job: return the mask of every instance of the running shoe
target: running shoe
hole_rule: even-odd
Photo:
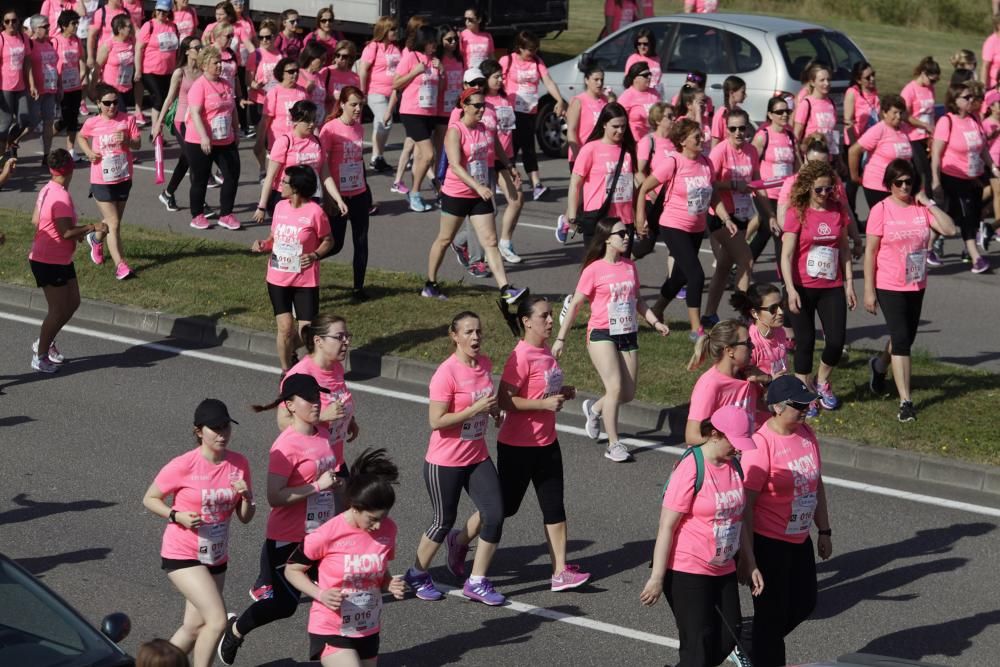
[[[430,574],[426,572],[419,574],[413,572],[411,568],[406,571],[404,578],[405,583],[413,590],[417,598],[427,601],[436,601],[442,599],[443,595],[435,586]]]
[[[686,286],[683,286],[678,292],[675,298],[677,300],[682,300],[682,301],[686,300],[687,292]]]
[[[459,245],[453,241],[450,246],[455,255],[458,262],[464,269],[468,269],[470,266],[468,247]]]
[[[81,101],[79,109],[79,114],[87,117],[90,113],[85,101]]]
[[[961,262],[965,264],[971,264],[972,260],[970,255],[967,250],[963,250],[961,256]]]
[[[565,569],[559,574],[550,578],[550,591],[557,592],[576,588],[587,582],[591,577],[590,573],[581,572],[578,565],[567,564]]]
[[[243,642],[244,638],[236,636],[233,630],[237,620],[237,615],[230,613],[227,620],[227,626],[221,638],[217,649],[217,653],[220,660],[224,665],[232,665],[235,661],[237,653]]]
[[[249,596],[254,602],[273,598],[273,587],[267,583],[258,587],[249,589]]]
[[[469,264],[467,271],[473,278],[482,279],[489,278],[491,274],[487,264],[483,260]]]
[[[540,200],[548,191],[548,188],[542,184],[538,182],[533,188],[532,192],[533,200],[536,201]]]
[[[141,128],[146,126],[148,123],[144,115],[140,112],[136,112],[134,118],[135,116],[135,121],[137,126]]]
[[[594,400],[588,399],[583,401],[581,409],[585,418],[585,431],[588,437],[595,440],[599,439],[600,431],[600,415],[593,411]]]
[[[82,153],[78,153],[77,154],[75,150],[71,150],[70,153],[72,160],[76,163],[80,163],[87,162],[86,157]]]
[[[809,404],[809,408],[806,412],[806,418],[812,419],[818,417],[819,413],[819,408],[817,407],[817,403],[818,402],[814,401]]]
[[[498,249],[503,259],[508,262],[514,264],[521,263],[522,259],[516,252],[513,247],[511,241],[505,241],[501,240],[498,244]]]
[[[176,202],[175,196],[167,191],[162,191],[158,197],[159,201],[165,205],[167,211],[172,212],[176,212],[180,210]]]
[[[211,207],[206,203],[203,208],[203,214],[206,219],[209,220],[217,219],[219,216],[219,212]]]
[[[980,256],[973,265],[971,269],[971,273],[980,274],[985,272],[990,269],[990,265],[988,261],[984,256]]]
[[[624,462],[628,461],[632,458],[626,446],[620,442],[611,442],[607,447],[604,456],[608,459],[615,462]]]
[[[698,339],[705,335],[705,328],[700,326],[697,330],[691,331],[689,333],[689,340],[692,342],[697,342]]]
[[[916,420],[916,411],[912,401],[901,401],[899,408],[897,417],[899,422],[904,423],[911,422]]]
[[[426,281],[420,295],[425,298],[435,298],[441,300],[445,300],[448,298],[443,295],[437,282]]]
[[[869,386],[872,393],[879,396],[883,396],[886,392],[886,371],[878,372],[877,365],[878,356],[870,357],[869,363],[870,375]]]
[[[933,250],[930,250],[927,255],[926,261],[928,266],[935,267],[939,267],[943,265],[943,262],[937,252]]]
[[[50,344],[47,357],[52,363],[59,364],[64,363],[65,359],[63,355],[58,351],[54,340]],[[34,355],[38,356],[38,347],[39,341],[37,338],[32,345],[32,351]]]
[[[572,300],[573,295],[570,294],[565,297],[562,302],[562,307],[559,316],[559,320],[560,326],[562,325],[569,312],[569,308]]]
[[[357,303],[361,303],[369,300],[370,296],[361,288],[352,288],[351,298],[352,302]]]
[[[118,280],[122,281],[134,276],[134,273],[127,264],[123,261],[118,264],[116,268],[115,277]]]
[[[104,264],[103,246],[102,242],[97,240],[94,232],[91,232],[86,235],[87,242],[90,247],[90,256],[93,263],[97,265]]]
[[[487,578],[483,577],[478,583],[472,583],[471,578],[465,581],[463,588],[463,595],[470,600],[478,601],[490,606],[498,606],[504,604],[505,600],[504,596],[496,591],[491,583]]]
[[[458,543],[457,539],[460,531],[456,529],[450,531],[446,537],[445,543],[446,549],[446,562],[449,572],[457,578],[463,578],[465,570],[465,563],[469,550],[469,544],[463,545]]]
[[[943,258],[945,256],[944,247],[944,238],[939,236],[932,244],[932,249],[938,256]]]
[[[37,371],[50,374],[58,372],[59,366],[51,361],[47,358],[38,356],[33,354],[31,365],[31,368]]]
[[[408,196],[410,210],[414,212],[425,212],[433,210],[433,205],[432,205],[424,200],[419,193],[411,192]]]
[[[509,284],[501,288],[500,291],[501,298],[509,305],[513,305],[517,303],[527,291],[527,288],[517,288]]]
[[[393,169],[393,167],[387,163],[383,156],[376,156],[371,162],[371,168],[377,172],[382,173],[391,172]]]
[[[828,410],[834,410],[838,408],[840,404],[839,400],[833,392],[830,383],[826,382],[821,384],[817,382],[816,391],[819,395],[819,403],[822,408]]]
[[[558,219],[556,228],[555,229],[555,237],[560,244],[566,244],[570,233],[570,225],[568,220],[565,215],[560,215]]]
[[[201,230],[206,230],[210,228],[211,224],[205,215],[201,214],[192,219],[190,223],[190,227]]]
[[[208,188],[218,188],[223,184],[224,180],[222,176],[219,172],[215,172],[212,174],[212,178],[207,185]]]
[[[981,221],[976,236],[976,245],[983,253],[988,252],[988,246],[992,236],[991,230],[985,221]]]
[[[407,195],[410,191],[403,181],[396,181],[391,185],[390,190],[391,192],[403,195]]]
[[[748,655],[742,651],[738,644],[728,657],[727,660],[738,667],[754,667]]]
[[[257,132],[255,127],[249,127],[244,134],[244,137],[248,139],[253,139],[257,137]]]
[[[369,209],[369,212],[368,210],[370,216],[374,216],[378,214],[379,210],[379,205],[377,204],[372,204]]]
[[[218,225],[226,229],[235,231],[241,229],[241,224],[234,214],[230,214],[221,217],[218,221]]]

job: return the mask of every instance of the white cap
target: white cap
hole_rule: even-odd
[[[486,77],[479,68],[469,68],[464,72],[463,77],[463,83],[470,84],[478,80],[482,79],[486,79]]]

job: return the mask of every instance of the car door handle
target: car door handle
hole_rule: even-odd
[[[719,83],[714,84],[710,85],[710,88],[714,90],[721,90],[723,86]]]

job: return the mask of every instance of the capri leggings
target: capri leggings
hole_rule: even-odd
[[[788,313],[795,336],[794,369],[796,374],[806,375],[812,372],[816,333],[815,318],[817,311],[822,325],[826,343],[822,356],[822,362],[831,367],[835,367],[841,359],[846,337],[846,323],[847,305],[844,287],[818,288],[810,288],[796,285],[796,290],[800,298],[801,305],[799,314]]]
[[[370,189],[365,192],[344,198],[348,208],[347,216],[339,216],[339,209],[336,216],[331,216],[331,228],[334,244],[329,254],[334,255],[340,252],[345,245],[347,224],[350,219],[352,240],[354,250],[353,261],[353,289],[362,289],[364,285],[369,253],[368,238],[372,200]]]
[[[273,593],[272,597],[256,601],[243,612],[236,622],[236,628],[242,637],[254,629],[278,620],[294,615],[299,602],[299,591],[289,584],[285,576],[285,566],[289,559],[300,545],[298,542],[284,543],[280,547],[276,541],[269,539],[265,541],[266,561],[262,558],[261,569],[268,568],[267,578],[271,583]]]
[[[515,120],[516,124],[512,134],[515,158],[520,151],[524,169],[529,173],[538,171],[538,163],[535,145],[535,128],[537,115],[515,111]]]
[[[60,104],[60,117],[62,125],[62,129],[68,133],[73,133],[78,132],[81,126],[79,119],[79,110],[83,92],[82,89],[76,91],[64,92]]]
[[[672,271],[661,287],[660,294],[669,303],[683,287],[687,286],[686,302],[688,307],[700,309],[705,280],[705,275],[699,257],[699,252],[703,237],[703,232],[688,232],[669,227],[661,227],[660,231],[675,262]]]
[[[963,241],[975,240],[981,218],[982,200],[982,187],[978,180],[958,178],[941,173],[941,185],[948,198],[948,212],[960,230]]]
[[[169,90],[171,74],[157,74],[143,73],[142,79],[145,90],[150,94],[152,103],[152,108],[158,111],[163,108],[163,104]]]
[[[899,291],[876,289],[878,302],[882,309],[890,335],[892,355],[908,357],[918,329],[925,290],[911,291]]]
[[[923,189],[926,196],[931,197],[931,186],[932,180],[930,159],[928,152],[928,138],[910,142],[912,154],[912,162],[921,179]]]
[[[501,540],[503,521],[503,498],[496,470],[491,459],[487,459],[476,464],[455,467],[424,463],[424,475],[434,514],[433,522],[426,532],[427,537],[438,544],[442,543],[456,521],[460,496],[463,489],[468,493],[479,512],[482,525],[480,536],[486,542],[496,544]]]
[[[516,515],[529,484],[533,484],[542,513],[544,524],[551,525],[566,522],[564,502],[564,480],[561,450],[557,439],[552,444],[545,446],[514,446],[498,442],[497,453],[497,466],[502,492],[505,518]]]

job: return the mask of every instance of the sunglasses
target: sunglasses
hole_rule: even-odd
[[[285,20],[287,21],[285,22],[292,24],[297,24],[298,22],[298,18],[290,18]]]
[[[753,350],[754,346],[753,342],[749,338],[742,341],[738,341],[732,344],[730,347],[746,346],[748,350]]]
[[[821,186],[813,188],[813,192],[818,195],[828,195],[834,191],[834,186]]]
[[[893,180],[892,184],[896,187],[902,188],[903,187],[912,187],[913,183],[913,179],[909,178],[901,178]]]
[[[868,76],[864,76],[860,78],[863,80],[874,80],[876,76],[875,72],[872,72],[872,74]]]
[[[106,107],[118,106],[119,102],[117,99],[113,99],[115,100],[100,100],[101,105],[105,106]]]
[[[299,69],[297,68],[295,69],[285,69],[284,71],[284,75],[288,75],[290,74],[294,75],[298,73]]]
[[[784,402],[787,406],[796,410],[800,412],[805,412],[810,407],[810,403],[804,403],[792,401],[789,400]]]
[[[783,309],[782,304],[780,303],[776,303],[766,307],[762,307],[757,311],[762,312],[767,312],[772,316],[776,314]]]
[[[3,21],[4,25],[15,25],[19,22],[18,21],[15,17],[15,19],[4,19]]]
[[[320,338],[329,338],[337,340],[341,342],[350,342],[353,338],[353,334],[346,332],[342,332],[335,334],[321,335]]]
[[[629,236],[628,231],[623,229],[624,230],[612,231],[610,235],[613,236],[617,236],[624,240]]]
[[[770,113],[777,115],[786,115],[784,116],[790,115],[791,111],[789,108],[783,108],[785,109],[780,109],[774,110]]]
[[[636,45],[638,47],[647,47],[651,46],[651,43],[647,41],[643,41],[641,42],[637,42]]]
[[[478,23],[479,19],[478,18],[470,17],[467,16],[463,18],[466,23]]]
[[[465,104],[466,106],[470,106],[478,110],[484,109],[486,105],[485,102],[476,103],[466,102]]]
[[[728,132],[733,133],[745,134],[748,129],[746,125],[742,126],[728,126]]]
[[[974,99],[974,95],[970,95],[966,94],[968,95],[962,95],[957,97],[956,99],[961,100],[966,100],[966,101]]]
[[[651,72],[647,71],[640,73],[636,75],[636,78],[642,77],[643,78],[651,78]]]
[[[258,37],[262,40],[269,40],[273,39],[273,35],[271,34],[259,34]]]
[[[331,23],[335,20],[332,18],[324,18],[319,20],[319,23]]]
[[[355,57],[351,54],[347,53],[338,53],[334,55],[334,60],[340,59],[352,60]]]

